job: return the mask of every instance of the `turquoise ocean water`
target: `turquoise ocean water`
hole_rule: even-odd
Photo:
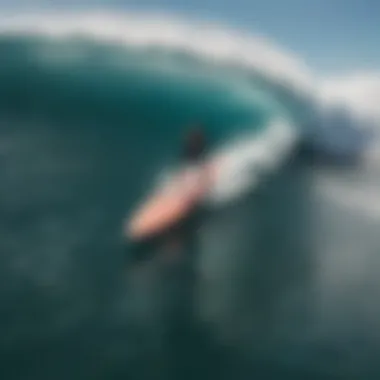
[[[0,211],[0,279],[1,379],[251,379],[353,379],[376,378],[379,368],[375,359],[379,342],[374,333],[377,306],[376,273],[365,266],[355,285],[341,289],[328,273],[334,264],[325,267],[327,251],[319,247],[329,236],[316,221],[315,213],[325,207],[329,212],[337,206],[322,206],[315,194],[316,169],[315,154],[326,156],[322,150],[323,138],[312,139],[321,119],[312,100],[289,84],[265,75],[260,71],[207,58],[190,51],[99,40],[90,36],[59,37],[41,33],[16,33],[5,30],[0,37]],[[137,247],[122,237],[124,218],[155,188],[162,172],[175,166],[182,138],[190,123],[203,123],[213,152],[224,158],[222,174],[195,232],[190,235],[193,245],[173,262],[159,243]],[[362,314],[355,312],[365,293],[373,301],[361,306]],[[346,169],[333,169],[343,178]],[[344,255],[336,259],[348,262]],[[350,306],[350,294],[356,301]]]

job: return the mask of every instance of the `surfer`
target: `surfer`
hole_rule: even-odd
[[[185,136],[184,143],[182,149],[182,155],[185,163],[195,164],[200,163],[201,159],[204,157],[206,149],[206,139],[202,127],[197,125],[189,130]]]
[[[184,141],[182,147],[181,156],[182,162],[185,167],[184,171],[185,181],[189,180],[189,186],[192,186],[192,179],[194,186],[195,194],[192,195],[197,196],[199,192],[205,192],[210,184],[210,177],[211,179],[209,168],[205,166],[205,161],[207,149],[207,140],[202,126],[198,124],[188,130],[188,131],[185,135]]]
[[[202,193],[206,191],[209,184],[209,178],[208,171],[204,164],[207,149],[207,143],[205,134],[202,126],[198,124],[190,128],[185,134],[180,155],[180,159],[185,167],[184,172],[184,177],[185,187],[190,186],[190,193],[195,197],[199,197]],[[167,231],[167,245],[173,252],[178,248],[186,246],[191,250],[195,249],[194,245],[195,241],[194,234],[198,228],[201,209],[200,204],[197,204],[190,213]]]
[[[138,241],[145,243],[154,243],[175,255],[175,252],[182,251],[186,247],[193,245],[194,241],[194,234],[198,228],[201,209],[201,201],[203,196],[207,191],[210,184],[210,177],[208,168],[205,166],[206,150],[207,145],[204,131],[200,125],[196,125],[187,131],[184,137],[178,157],[182,167],[173,185],[174,193],[163,193],[156,198],[152,198],[143,208],[143,212],[137,215],[137,219],[133,219],[131,225],[136,237],[136,231],[140,231]],[[133,229],[137,224],[133,225],[136,220],[139,224],[137,229]],[[167,223],[167,226],[162,226],[158,223]]]

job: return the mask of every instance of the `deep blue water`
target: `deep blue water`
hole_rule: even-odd
[[[192,250],[185,247],[175,262],[168,259],[165,247],[158,244],[136,246],[123,238],[122,227],[126,217],[150,190],[158,172],[176,162],[182,137],[191,122],[203,122],[213,148],[247,131],[262,134],[276,115],[288,118],[296,130],[304,127],[305,115],[281,87],[271,88],[262,77],[252,77],[189,60],[186,55],[167,55],[163,52],[137,50],[79,40],[58,42],[41,38],[3,36],[0,41],[0,210],[0,279],[1,379],[10,379],[220,379],[354,379],[377,378],[379,364],[370,358],[377,353],[377,342],[371,341],[366,333],[330,339],[320,333],[320,321],[315,308],[315,278],[318,261],[312,226],[313,199],[310,166],[295,147],[277,169],[264,177],[258,186],[231,202],[207,209],[200,220],[199,231],[194,231]],[[82,52],[77,58],[65,61],[60,57],[69,48]]]

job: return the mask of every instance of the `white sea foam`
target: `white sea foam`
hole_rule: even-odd
[[[103,41],[123,43],[128,45],[143,46],[157,45],[163,47],[188,51],[213,61],[228,64],[235,64],[242,67],[253,68],[296,87],[306,87],[310,86],[311,77],[305,65],[267,40],[261,37],[255,37],[217,25],[209,23],[182,19],[177,16],[159,14],[135,13],[130,12],[114,13],[107,11],[66,12],[58,14],[50,12],[0,15],[0,31],[4,33],[39,34],[57,37],[84,35]]]
[[[255,185],[259,183],[261,179],[277,168],[282,162],[297,140],[297,136],[294,126],[290,124],[287,120],[279,118],[271,121],[263,132],[259,134],[252,134],[248,133],[241,135],[235,140],[231,141],[225,146],[217,150],[212,156],[211,160],[217,164],[217,181],[211,192],[210,200],[214,202],[223,202],[231,200],[247,191]]]

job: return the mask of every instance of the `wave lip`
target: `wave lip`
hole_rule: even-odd
[[[161,46],[165,48],[186,51],[211,61],[229,65],[236,65],[242,68],[258,70],[264,74],[300,89],[310,88],[311,76],[307,68],[287,53],[281,50],[262,37],[255,37],[217,25],[193,20],[185,20],[178,17],[160,14],[150,14],[135,12],[114,13],[109,11],[81,12],[65,12],[61,13],[47,12],[8,15],[0,17],[0,33],[35,34],[62,37],[81,35],[110,42],[115,42],[135,46]]]
[[[315,133],[323,136],[323,143],[318,146],[318,150],[331,149],[338,134],[342,140],[349,140],[347,151],[350,155],[353,130],[364,135],[373,134],[372,144],[359,145],[353,151],[362,149],[371,160],[380,160],[380,112],[376,100],[380,98],[380,75],[376,73],[360,73],[345,77],[318,78],[297,58],[275,46],[263,37],[256,37],[211,23],[185,19],[173,15],[154,13],[124,11],[118,13],[106,10],[96,11],[66,11],[58,13],[53,11],[29,13],[11,13],[0,15],[0,34],[39,35],[56,38],[80,36],[109,43],[123,44],[128,46],[145,48],[154,47],[163,51],[184,52],[197,59],[204,60],[213,64],[261,76],[268,79],[273,85],[274,93],[285,86],[290,94],[294,93],[295,98],[306,98],[310,106],[316,111],[313,116]],[[336,128],[334,113],[337,107],[343,109],[347,116],[347,125]]]
[[[378,105],[380,97],[380,73],[364,73],[360,74],[356,74],[348,77],[338,77],[323,81],[321,85],[321,98],[324,103],[341,105],[347,108],[347,111],[362,119],[370,121],[380,121],[380,109]]]

